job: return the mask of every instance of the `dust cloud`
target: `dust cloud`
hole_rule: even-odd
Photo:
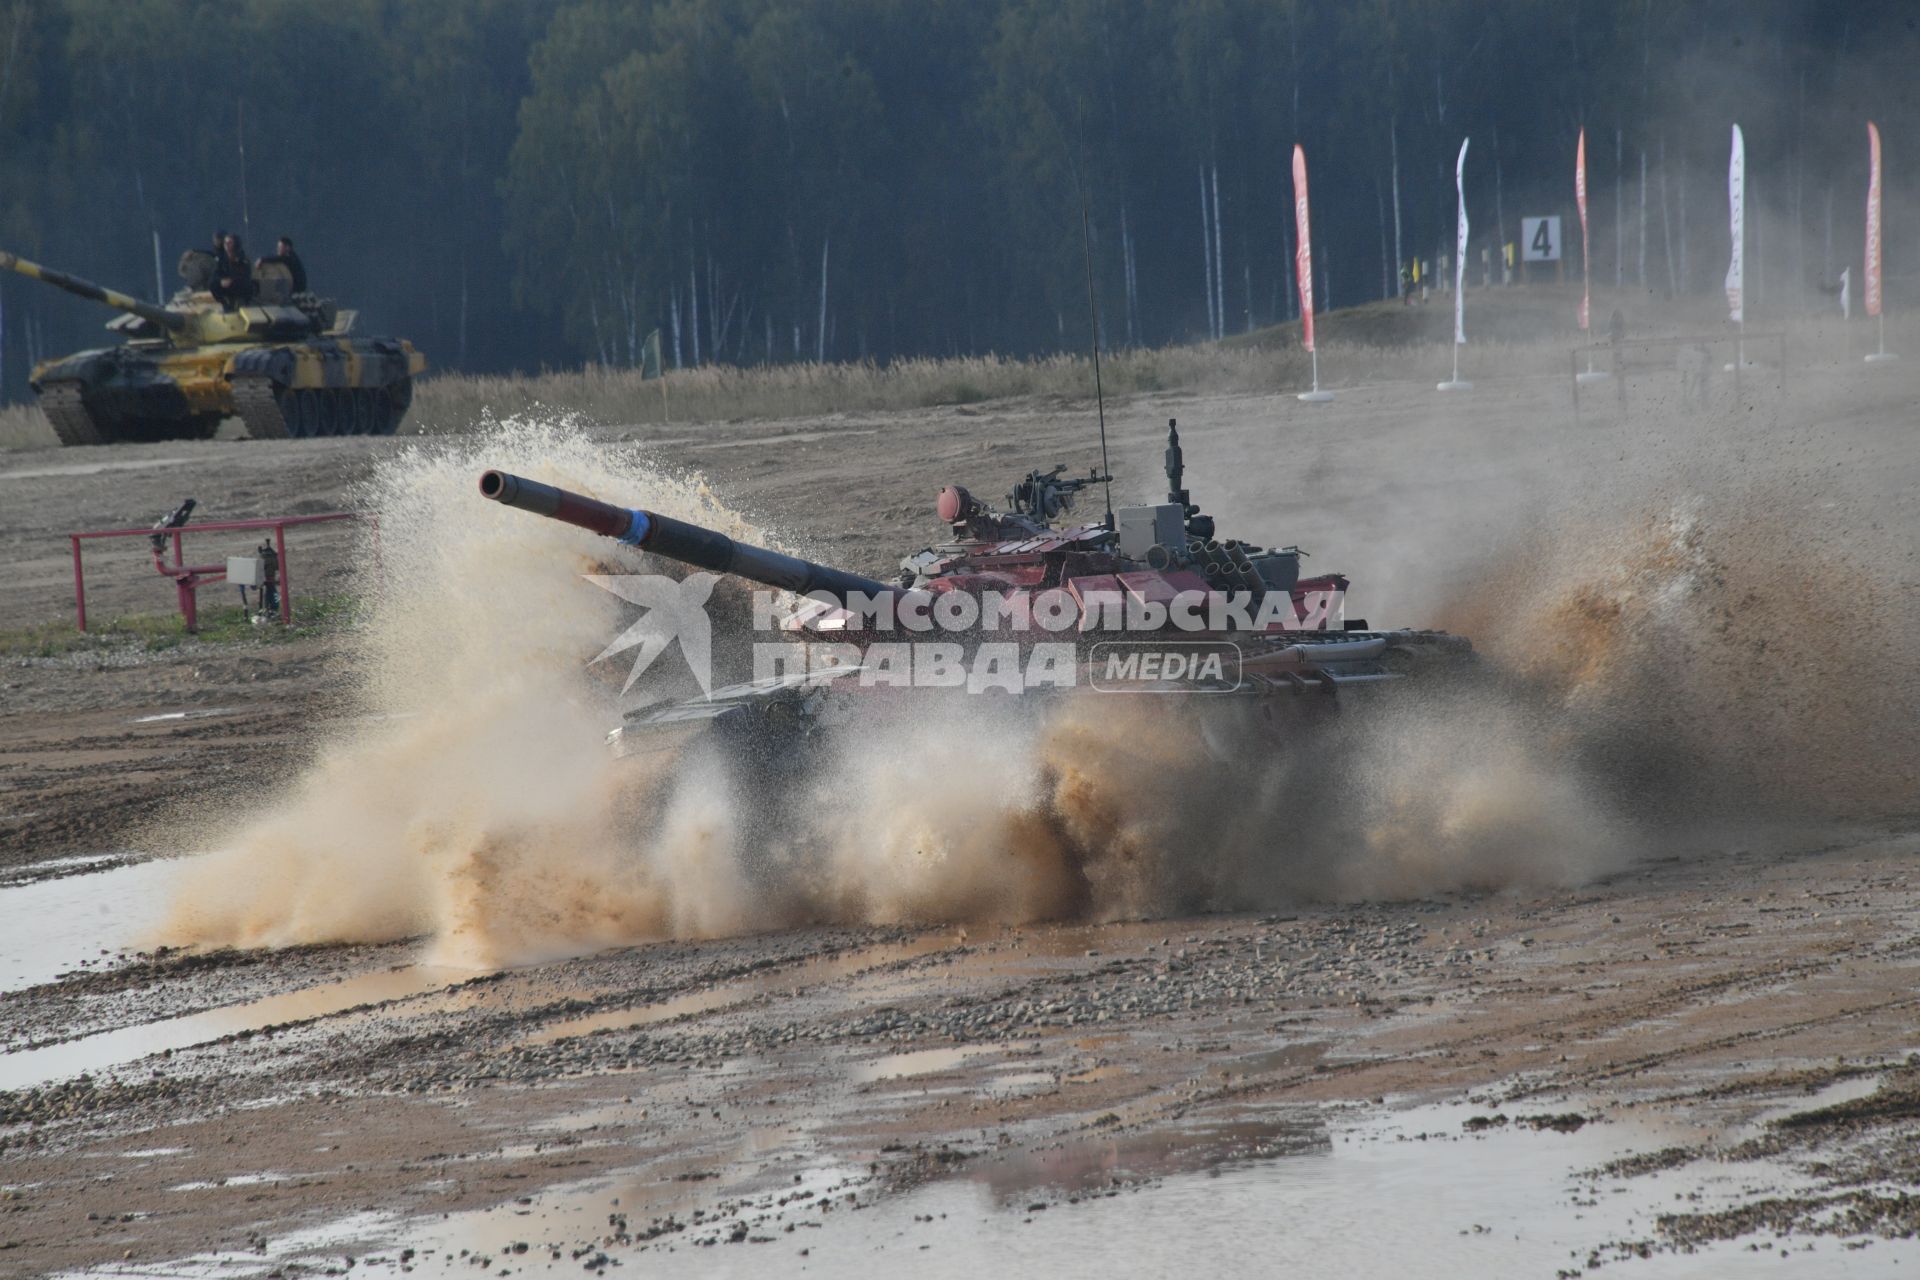
[[[622,761],[604,748],[624,672],[587,666],[632,611],[580,575],[635,570],[632,556],[585,532],[480,502],[474,477],[493,465],[777,543],[723,507],[703,486],[589,442],[563,424],[518,421],[402,455],[383,466],[366,501],[381,513],[382,571],[354,640],[361,715],[335,727],[276,809],[216,839],[217,853],[183,862],[167,942],[251,946],[429,936],[438,961],[489,967],[652,938],[713,936],[813,922],[940,922],[1102,919],[1585,882],[1648,850],[1654,827],[1735,812],[1901,812],[1915,808],[1912,691],[1832,681],[1836,665],[1909,662],[1893,622],[1899,593],[1779,532],[1749,494],[1637,492],[1631,519],[1618,492],[1550,537],[1523,519],[1451,565],[1441,622],[1474,637],[1489,661],[1469,686],[1351,698],[1331,717],[1307,698],[1260,709],[1210,699],[921,697],[906,708],[879,697],[818,746],[813,766],[774,775],[707,742]],[[735,650],[744,623],[722,617],[715,652]],[[1821,589],[1844,569],[1849,593]],[[1801,626],[1813,606],[1828,625]]]

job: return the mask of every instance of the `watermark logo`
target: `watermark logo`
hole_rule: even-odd
[[[1092,646],[1088,668],[1089,685],[1103,692],[1142,693],[1177,689],[1183,692],[1231,692],[1241,685],[1241,652],[1238,645],[1228,641],[1201,641],[1175,645],[1160,644],[1148,641],[1105,641]]]
[[[588,664],[597,663],[637,645],[639,649],[621,692],[626,693],[668,647],[677,640],[689,668],[704,694],[711,696],[711,622],[705,607],[718,579],[715,575],[700,573],[678,581],[661,575],[584,575],[590,582],[639,607],[645,611]]]
[[[905,591],[871,599],[793,598],[772,590],[753,593],[753,681],[758,682],[849,682],[863,687],[962,688],[976,693],[1080,686],[1108,692],[1231,692],[1243,684],[1242,648],[1220,634],[1339,630],[1344,602],[1340,591],[1247,593],[1185,591],[1153,599],[1119,594],[1050,589],[1028,593]],[[675,642],[704,695],[712,697],[711,622],[707,606],[718,576],[699,572],[680,581],[660,575],[584,575],[595,585],[644,610],[592,663],[637,648],[623,693]]]

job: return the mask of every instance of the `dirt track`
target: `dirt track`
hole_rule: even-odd
[[[30,1274],[129,1261],[162,1274],[384,1268],[799,1268],[841,1275],[905,1253],[933,1275],[1007,1264],[1078,1273],[1084,1232],[1173,1266],[1198,1255],[1226,1272],[1452,1257],[1463,1272],[1672,1274],[1810,1245],[1828,1271],[1912,1263],[1915,1117],[1913,810],[1679,831],[1577,889],[1426,893],[1415,900],[1080,926],[804,929],[709,943],[665,942],[483,975],[425,968],[416,943],[110,959],[118,915],[84,948],[89,893],[118,900],[135,866],[9,888],[78,923],[49,932],[48,953],[89,971],[8,984],[0,1118],[0,1270]],[[1636,382],[1637,416],[1572,422],[1563,381],[1487,382],[1468,399],[1437,398],[1428,380],[1350,389],[1324,410],[1258,397],[1153,396],[1109,408],[1122,501],[1154,490],[1166,417],[1181,418],[1195,497],[1227,527],[1259,540],[1299,543],[1358,583],[1351,611],[1390,625],[1447,620],[1496,546],[1534,546],[1542,528],[1607,510],[1601,490],[1700,490],[1805,538],[1806,569],[1867,561],[1911,618],[1920,462],[1910,437],[1917,373],[1802,370],[1787,387],[1750,377],[1749,402],[1687,417],[1666,378]],[[10,875],[44,876],[48,859],[142,848],[139,820],[182,804],[257,807],[306,761],[317,725],[349,717],[350,636],[269,645],[187,646],[125,663],[94,655],[12,660],[0,682],[0,843]],[[658,440],[605,439],[699,472],[734,506],[803,551],[874,573],[931,536],[933,493],[952,480],[993,496],[1031,466],[1096,461],[1085,405],[1010,403],[917,413],[689,427]],[[341,507],[394,442],[339,441],[243,442],[13,455],[0,464],[0,614],[16,625],[59,616],[67,601],[66,530],[146,523],[191,491],[208,519]],[[1324,1216],[1335,1241],[1266,1241],[1255,1266],[1196,1215],[1142,1226],[1202,1169],[1225,1170],[1216,1197],[1239,1224]],[[133,543],[89,570],[95,614],[163,608],[169,595]],[[295,584],[340,589],[352,540],[324,533],[294,540]],[[1288,1171],[1339,1186],[1373,1158],[1399,1196],[1320,1207]],[[1381,1211],[1404,1213],[1395,1240],[1370,1239]],[[1127,1216],[1099,1206],[1151,1181]]]

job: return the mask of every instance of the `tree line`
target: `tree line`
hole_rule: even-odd
[[[1469,134],[1468,197],[1478,247],[1517,239],[1522,215],[1561,214],[1571,236],[1574,135],[1587,128],[1594,280],[1674,294],[1717,291],[1726,264],[1726,132],[1738,120],[1748,141],[1750,305],[1812,306],[1821,285],[1859,256],[1869,116],[1888,141],[1888,275],[1901,277],[1909,156],[1920,118],[1909,84],[1920,37],[1901,0],[1697,0],[531,0],[334,0],[0,0],[0,246],[140,295],[171,293],[178,253],[233,228],[257,255],[291,234],[321,291],[361,310],[363,327],[413,338],[437,368],[489,371],[635,361],[656,327],[671,366],[1054,350],[1164,343],[1222,335],[1294,317],[1291,146],[1304,144],[1312,170],[1318,303],[1336,307],[1392,294],[1401,262],[1449,252],[1454,220],[1453,155]],[[100,312],[11,276],[0,281],[0,394],[21,398],[29,360],[97,343]],[[1099,307],[1089,316],[1085,273],[1089,248]]]

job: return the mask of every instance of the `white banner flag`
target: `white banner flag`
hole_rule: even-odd
[[[1469,230],[1469,224],[1464,195],[1464,165],[1470,140],[1464,138],[1456,162],[1456,185],[1458,196],[1458,210],[1455,293],[1456,345],[1465,344],[1464,319],[1464,286]]]
[[[1726,290],[1732,323],[1743,324],[1743,255],[1744,147],[1741,129],[1736,123],[1732,128],[1732,138],[1728,177],[1731,244],[1730,264],[1726,278]]]
[[[1843,319],[1850,319],[1850,267],[1841,271],[1840,280],[1839,301]]]

